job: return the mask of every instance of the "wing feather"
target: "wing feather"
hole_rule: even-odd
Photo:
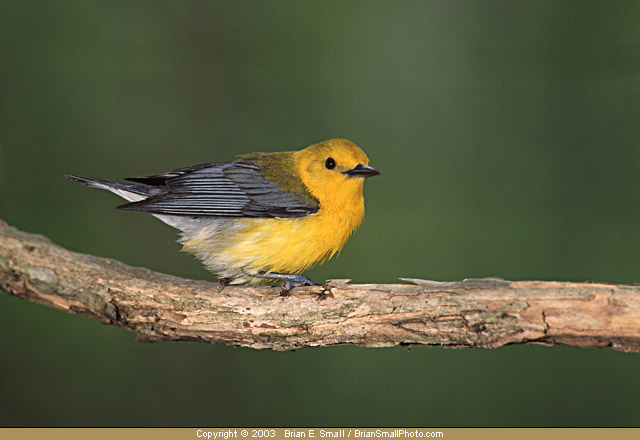
[[[159,193],[140,201],[119,206],[120,209],[149,212],[154,214],[231,217],[279,217],[284,218],[305,216],[317,212],[319,205],[309,192],[303,195],[290,193],[279,188],[282,183],[265,178],[261,166],[251,161],[240,160],[235,162],[205,164],[175,170],[162,174],[144,177],[126,179],[160,189]]]

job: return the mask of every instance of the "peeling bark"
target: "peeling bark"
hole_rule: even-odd
[[[132,330],[144,341],[187,340],[281,350],[342,344],[376,347],[411,345],[493,348],[508,344],[563,344],[584,347],[610,347],[624,351],[640,351],[640,287],[636,285],[527,281],[510,282],[498,278],[472,279],[455,282],[440,282],[416,279],[402,279],[406,284],[372,284],[350,285],[347,280],[331,280],[323,287],[296,288],[291,296],[281,297],[275,287],[227,287],[219,294],[215,283],[188,280],[125,265],[117,261],[68,251],[54,244],[45,237],[19,231],[0,220],[0,290],[20,298]]]

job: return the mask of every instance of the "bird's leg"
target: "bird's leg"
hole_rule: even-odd
[[[249,276],[262,278],[266,278],[277,279],[287,281],[291,283],[291,287],[306,286],[317,286],[322,285],[301,274],[296,274],[268,273],[263,273],[260,272],[256,273],[249,274]]]
[[[227,278],[219,278],[217,282],[217,289],[218,293],[221,293],[224,288],[228,285],[230,280]]]
[[[280,294],[283,296],[288,296],[294,287],[303,286],[317,286],[321,285],[302,274],[292,274],[270,273],[254,273],[248,275],[254,277],[276,279],[282,280],[280,287]]]

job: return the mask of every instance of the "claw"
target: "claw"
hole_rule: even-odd
[[[217,289],[218,293],[221,293],[224,288],[229,284],[229,279],[225,278],[219,278],[217,282]]]
[[[291,291],[293,287],[289,281],[282,281],[280,284],[280,296],[285,297],[289,296],[291,295]]]

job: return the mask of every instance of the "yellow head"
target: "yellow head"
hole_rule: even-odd
[[[362,193],[364,178],[379,174],[377,170],[369,167],[369,161],[365,153],[353,143],[345,139],[331,139],[311,146],[295,153],[295,165],[301,180],[312,194],[320,203],[321,207],[343,209],[351,204],[362,203]]]

